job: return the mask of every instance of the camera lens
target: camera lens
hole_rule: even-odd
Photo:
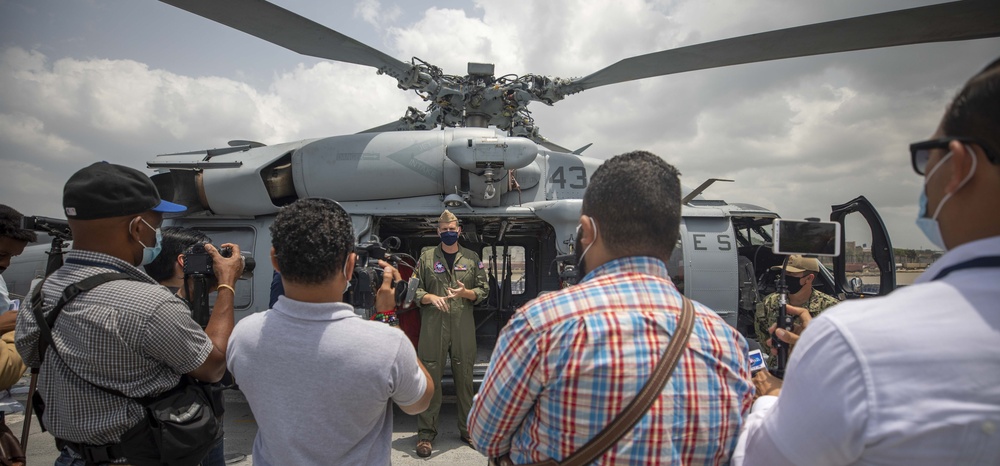
[[[253,277],[253,272],[255,268],[256,262],[254,258],[250,256],[243,256],[244,262],[244,268],[243,273],[241,276],[242,279],[248,279]]]

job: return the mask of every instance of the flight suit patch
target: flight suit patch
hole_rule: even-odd
[[[479,263],[478,261],[478,268],[480,269],[484,269],[484,264],[481,260]]]
[[[462,265],[455,265],[454,270],[457,271],[467,271],[468,269],[466,266]]]
[[[445,272],[445,268],[443,264],[439,261],[434,263],[434,267],[433,269],[435,273],[443,273]]]

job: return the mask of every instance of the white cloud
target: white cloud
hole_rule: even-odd
[[[32,116],[0,114],[0,141],[5,141],[15,147],[19,147],[23,150],[28,149],[36,151],[51,161],[67,161],[75,157],[86,155],[86,150],[76,146],[58,135],[47,132],[42,121]],[[18,158],[15,153],[9,153],[10,158]]]
[[[270,143],[355,132],[399,118],[412,97],[394,90],[390,78],[371,79],[372,70],[344,64],[322,63],[278,75],[267,90],[259,91],[242,82],[217,77],[190,77],[154,69],[132,60],[90,60],[62,59],[51,62],[41,53],[11,47],[0,53],[0,148],[7,169],[0,171],[0,198],[17,200],[23,211],[54,210],[50,204],[59,198],[35,193],[38,184],[13,183],[26,178],[45,180],[46,192],[58,192],[67,178],[78,169],[99,159],[141,168],[157,154],[224,146],[229,139],[249,139]]]
[[[388,7],[384,7],[379,0],[361,0],[355,5],[354,16],[360,18],[372,26],[377,30],[383,30],[389,24],[395,23],[403,14],[402,9],[397,5],[392,5]]]
[[[912,221],[921,180],[910,171],[905,144],[930,134],[953,92],[966,78],[995,56],[999,41],[995,40],[917,46],[804,58],[687,73],[591,89],[549,107],[535,103],[532,112],[545,137],[572,149],[593,141],[586,155],[604,157],[635,149],[648,149],[678,166],[691,187],[710,177],[735,178],[737,183],[714,185],[705,195],[774,208],[784,217],[826,216],[829,206],[865,193],[880,209],[897,245],[926,245]],[[17,163],[18,177],[48,181],[54,192],[75,169],[99,158],[140,167],[155,154],[223,146],[228,139],[251,139],[268,143],[352,133],[397,119],[410,104],[422,109],[427,105],[369,68],[337,63],[274,68],[267,62],[241,61],[237,67],[258,77],[256,81],[214,76],[192,76],[133,60],[105,58],[121,55],[95,51],[87,58],[63,58],[47,44],[42,48],[18,44],[0,50],[0,148],[6,169]],[[465,74],[467,61],[495,62],[497,73],[583,76],[627,57],[705,41],[912,6],[911,1],[831,2],[716,0],[622,0],[476,1],[460,8],[407,3],[405,15],[399,5],[370,0],[355,2],[353,16],[385,38],[386,53],[399,58],[420,57],[452,74]],[[0,196],[42,206],[42,201],[7,186],[13,171],[0,171]],[[255,39],[246,47],[274,48]],[[53,164],[54,156],[79,162]],[[167,49],[149,51],[149,55],[174,53]],[[220,26],[219,36],[234,34]]]

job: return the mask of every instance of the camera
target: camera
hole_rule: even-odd
[[[185,251],[183,264],[184,284],[192,313],[192,318],[203,328],[207,325],[211,312],[209,301],[210,283],[215,280],[212,256],[206,251],[205,244],[196,244]],[[244,264],[243,273],[238,279],[242,280],[252,278],[255,262],[252,257],[241,255]],[[232,257],[234,250],[230,247],[223,247],[218,249],[221,256],[227,258]]]
[[[345,293],[344,301],[359,309],[370,310],[374,309],[376,295],[383,282],[384,276],[383,268],[377,263],[382,260],[398,268],[401,262],[400,257],[406,254],[394,254],[389,251],[399,249],[401,242],[397,237],[390,237],[383,241],[373,240],[360,243],[355,246],[355,253],[357,257],[349,288]],[[419,280],[411,277],[408,281],[398,281],[391,283],[394,294],[395,304],[397,308],[407,307],[413,301]]]
[[[58,219],[40,216],[23,216],[21,220],[21,229],[30,230],[38,232],[46,233],[54,238],[67,241],[72,239],[72,234],[68,222],[62,219]]]
[[[198,244],[191,247],[184,255],[184,264],[183,271],[185,276],[201,276],[214,277],[213,259],[205,249],[204,244]],[[245,255],[241,255],[242,259],[244,263],[243,272],[239,279],[243,280],[252,278],[255,265],[255,261],[252,257]],[[231,247],[225,246],[218,249],[222,257],[228,258],[232,256],[233,250]]]

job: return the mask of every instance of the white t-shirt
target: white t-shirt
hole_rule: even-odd
[[[1000,256],[1000,236],[964,244],[943,256],[912,285],[897,290],[886,297],[845,302],[830,309],[810,324],[793,352],[780,397],[768,408],[774,397],[761,397],[748,418],[733,458],[733,465],[834,465],[857,464],[955,465],[1000,465],[1000,267],[961,269],[937,280],[932,280],[944,269],[979,257]]]
[[[0,275],[0,313],[5,312],[11,309],[12,302],[9,298],[9,292],[4,279]]]
[[[357,316],[351,306],[341,303],[304,303],[281,296],[272,310],[244,317],[236,326],[228,343],[227,362],[254,415],[258,428],[253,448],[254,466],[285,465],[389,465],[392,428],[392,401],[405,406],[416,403],[426,390],[426,383],[411,342],[402,331],[382,323],[366,321]]]

